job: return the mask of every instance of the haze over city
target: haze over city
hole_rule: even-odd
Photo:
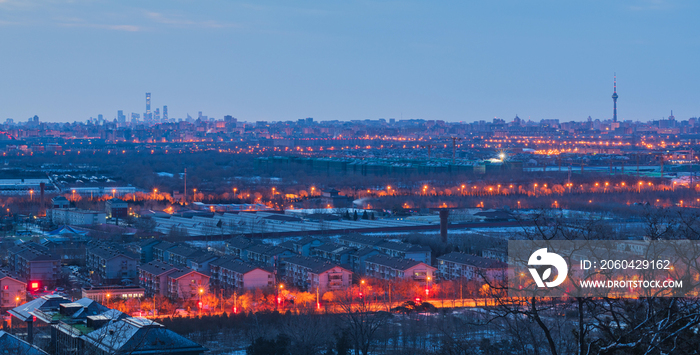
[[[678,0],[564,1],[228,1],[0,0],[0,323],[0,353],[11,355],[554,355],[698,354],[700,350],[700,189],[699,2]]]
[[[651,0],[601,1],[578,3],[551,1],[528,3],[517,1],[466,2],[370,1],[347,3],[308,1],[294,3],[221,1],[197,2],[179,1],[135,2],[5,0],[0,3],[0,43],[5,53],[0,75],[5,84],[0,90],[0,117],[22,121],[37,114],[45,122],[82,121],[100,114],[111,121],[118,111],[142,112],[144,92],[153,92],[153,106],[169,105],[171,117],[195,116],[197,112],[220,119],[228,113],[244,121],[286,121],[313,116],[317,121],[392,118],[461,121],[520,118],[574,120],[611,119],[610,100],[613,72],[618,74],[620,120],[656,120],[671,113],[682,120],[700,114],[697,104],[699,71],[694,62],[700,50],[700,31],[695,24],[700,5],[694,1]]]

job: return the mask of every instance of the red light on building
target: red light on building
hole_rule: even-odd
[[[281,297],[277,297],[277,303],[280,304],[281,302]]]
[[[30,288],[33,290],[38,290],[40,286],[39,282],[35,281],[34,281],[30,283]]]
[[[317,302],[317,309],[321,310],[320,309],[321,307],[320,302]]]
[[[198,303],[199,308],[202,308],[203,306],[203,304],[200,300]]]
[[[237,314],[237,307],[234,306],[233,309],[234,314]]]
[[[425,291],[426,296],[429,296],[429,292],[430,292],[428,288],[426,288]]]
[[[359,298],[363,298],[363,294],[361,291],[359,294]]]
[[[420,297],[416,297],[415,300],[416,303],[421,303],[421,298]]]

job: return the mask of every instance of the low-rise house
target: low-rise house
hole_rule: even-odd
[[[133,286],[94,286],[87,288],[82,288],[82,297],[91,299],[100,303],[118,300],[123,300],[135,298],[138,299],[145,297],[145,290],[143,287]]]
[[[294,255],[296,256],[286,257],[284,261],[285,272],[284,273],[286,281],[296,286],[310,291],[317,290],[321,292],[344,289],[350,286],[352,282],[352,271],[323,259]]]
[[[138,264],[139,256],[118,245],[106,244],[97,244],[87,248],[86,255],[86,265],[92,276],[104,284],[115,284],[128,282],[132,282],[138,277]]]
[[[427,264],[415,260],[398,258],[380,254],[368,257],[365,261],[365,275],[376,278],[389,280],[396,279],[407,279],[419,282],[427,282],[434,278],[434,274],[437,269]]]
[[[50,354],[4,331],[0,331],[0,349],[6,354],[29,355],[48,355]]]
[[[97,326],[90,321],[96,318],[105,318],[103,324],[111,320],[118,320],[126,317],[127,315],[119,311],[111,309],[90,299],[83,298],[72,302],[64,302],[59,304],[57,308],[50,308],[44,307],[30,312],[38,329],[50,329],[48,337],[43,334],[36,334],[34,344],[56,355],[64,355],[83,354],[85,350],[81,336],[90,332]]]
[[[452,252],[437,258],[439,271],[440,276],[444,279],[460,279],[471,280],[485,277],[491,280],[505,280],[505,275],[507,264],[501,261],[458,252]]]
[[[35,344],[35,334],[37,339],[45,339],[50,336],[50,328],[45,323],[39,322],[34,323],[39,319],[32,313],[38,310],[43,312],[58,311],[60,304],[69,303],[72,301],[60,295],[46,295],[20,305],[7,312],[13,317],[12,326],[12,333],[31,344]]]
[[[18,306],[20,302],[24,303],[26,296],[27,284],[20,278],[11,276],[10,274],[0,272],[0,310],[5,310],[9,308],[13,308]]]
[[[115,322],[108,323],[96,330],[89,333],[84,336],[85,347],[86,353],[105,354],[124,354],[135,355],[158,354],[199,355],[209,350],[200,345],[166,328],[161,324],[145,318],[126,318]]]
[[[235,290],[258,288],[272,286],[275,284],[275,276],[273,272],[258,265],[238,259],[228,258],[223,258],[209,263],[211,280],[212,285],[229,293]]]
[[[132,318],[121,312],[107,307],[91,299],[83,298],[73,302],[63,296],[49,295],[28,302],[9,311],[10,315],[17,319],[23,326],[17,327],[13,324],[13,331],[17,331],[19,336],[24,338],[32,348],[24,346],[21,354],[38,355],[47,353],[34,350],[40,348],[54,355],[107,354],[159,354],[198,355],[208,350],[199,345],[167,329],[160,324],[143,318]],[[0,332],[0,351],[6,351],[13,348],[4,346],[3,336]]]

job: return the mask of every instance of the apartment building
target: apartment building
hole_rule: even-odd
[[[379,254],[368,257],[365,261],[365,275],[376,278],[389,280],[398,279],[404,279],[411,280],[423,283],[434,279],[434,274],[437,269],[425,263],[419,261],[394,257]]]
[[[98,280],[103,284],[117,284],[129,281],[133,282],[138,276],[138,270],[139,256],[131,252],[120,246],[105,244],[99,244],[88,247],[86,251],[86,265],[92,277]]]
[[[266,287],[275,285],[275,276],[272,271],[255,264],[246,262],[239,259],[227,258],[223,258],[209,263],[210,273],[212,286],[219,288],[227,292],[243,289]]]
[[[437,258],[437,261],[440,277],[448,280],[461,278],[467,280],[477,279],[486,277],[492,280],[505,280],[505,273],[507,268],[507,264],[501,261],[458,252],[452,252]]]
[[[287,282],[303,289],[312,291],[317,289],[321,292],[344,289],[350,286],[352,282],[352,272],[349,270],[327,260],[296,255],[284,258],[284,278]]]
[[[7,273],[0,272],[0,309],[3,310],[16,307],[19,303],[24,303],[26,296],[27,284],[22,280]]]
[[[26,243],[26,245],[22,245],[12,248],[8,252],[8,263],[12,271],[20,278],[27,280],[28,284],[28,289],[32,291],[37,291],[41,289],[47,289],[55,286],[56,282],[60,277],[60,269],[61,261],[60,257],[54,254],[47,252],[47,248],[38,245],[34,243]]]

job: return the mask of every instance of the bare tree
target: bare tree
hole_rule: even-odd
[[[361,288],[356,288],[343,292],[338,292],[336,301],[341,313],[342,324],[347,330],[353,342],[356,355],[369,355],[376,343],[378,331],[385,326],[392,316],[391,313],[384,311],[377,311],[381,306],[372,300],[372,296],[364,294]]]

